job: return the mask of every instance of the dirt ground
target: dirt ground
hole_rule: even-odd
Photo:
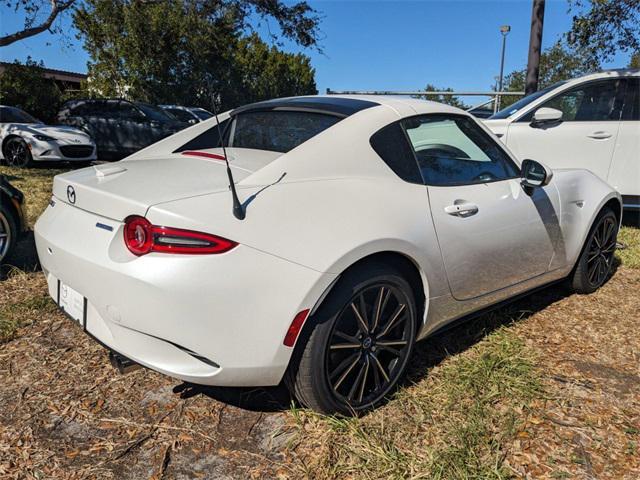
[[[106,351],[59,312],[47,296],[44,278],[38,270],[31,236],[21,244],[13,263],[20,269],[4,271],[0,283],[0,316],[19,319],[19,327],[0,344],[0,478],[186,479],[191,478],[218,479],[328,477],[337,476],[318,466],[340,462],[340,455],[318,443],[336,422],[327,418],[314,419],[313,430],[300,428],[299,414],[283,386],[265,389],[224,389],[193,387],[144,369],[122,376],[109,365]],[[535,354],[537,372],[545,389],[526,405],[520,405],[514,434],[502,440],[500,462],[513,477],[529,478],[640,479],[640,269],[626,259],[602,290],[589,296],[572,295],[557,285],[520,300],[497,314],[499,324]],[[407,395],[423,395],[422,385],[457,358],[464,358],[492,340],[486,319],[480,318],[419,344]],[[427,472],[416,471],[411,475],[376,470],[360,458],[348,478],[428,477]],[[394,425],[389,412],[402,413],[400,400],[394,399],[386,406],[351,425],[359,425],[380,418]],[[626,229],[625,238],[640,240],[638,229]],[[425,434],[436,427],[426,419],[420,427]],[[463,478],[454,472],[446,472],[440,478]]]

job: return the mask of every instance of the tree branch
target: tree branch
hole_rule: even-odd
[[[50,0],[51,6],[51,11],[48,17],[40,24],[34,27],[26,28],[17,32],[0,37],[0,47],[7,46],[15,42],[38,34],[49,29],[59,14],[69,8],[76,0],[68,0],[65,2],[61,2],[58,0]]]

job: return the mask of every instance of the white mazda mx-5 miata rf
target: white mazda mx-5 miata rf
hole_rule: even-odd
[[[610,276],[621,213],[621,196],[591,172],[575,169],[552,171],[532,159],[519,163],[501,142],[471,116],[456,108],[421,100],[361,97],[318,96],[281,99],[244,106],[198,124],[146,148],[124,160],[56,176],[50,204],[35,226],[37,248],[52,298],[83,330],[111,350],[116,365],[139,364],[190,383],[223,386],[269,386],[284,380],[301,403],[324,412],[356,413],[380,404],[400,380],[416,342],[455,320],[563,278],[579,293],[591,293]]]

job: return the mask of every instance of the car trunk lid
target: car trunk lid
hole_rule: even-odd
[[[135,159],[100,165],[66,173],[55,177],[53,189],[54,196],[61,201],[114,220],[123,220],[130,215],[145,215],[148,209],[157,204],[227,190],[229,188],[225,162],[220,149],[208,149],[210,150],[176,153],[157,158]],[[227,153],[235,182],[238,183],[277,158],[282,153],[243,149],[228,148]]]

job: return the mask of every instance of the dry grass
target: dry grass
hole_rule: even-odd
[[[301,474],[310,478],[423,478],[442,479],[465,478],[507,478],[511,473],[504,463],[507,444],[522,425],[527,415],[526,406],[532,399],[542,394],[535,354],[507,329],[501,328],[467,351],[448,359],[441,365],[430,370],[428,376],[401,390],[388,405],[360,419],[340,419],[299,411],[295,412],[300,443],[294,451]]]
[[[618,240],[623,244],[625,248],[618,251],[618,256],[622,262],[623,265],[628,268],[640,269],[640,228],[623,227],[619,234]]]

